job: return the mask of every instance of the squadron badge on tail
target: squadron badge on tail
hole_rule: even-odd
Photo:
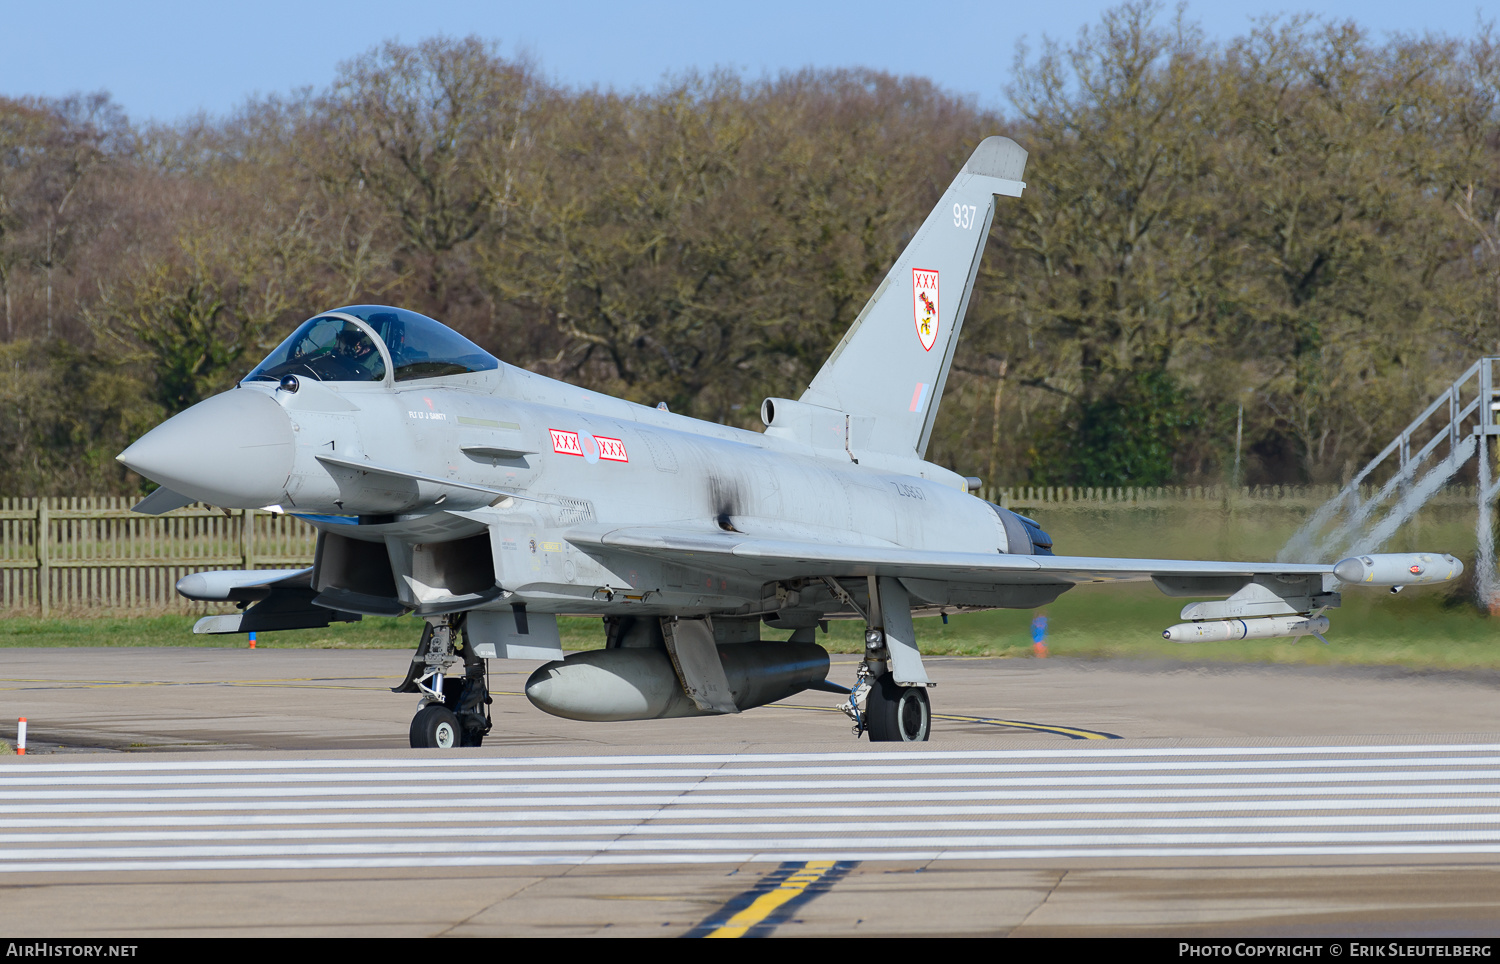
[[[930,351],[936,342],[939,328],[938,303],[939,287],[939,274],[938,270],[920,269],[913,269],[913,305],[916,328],[923,350]]]

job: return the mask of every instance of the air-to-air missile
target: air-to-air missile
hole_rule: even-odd
[[[1294,615],[1245,619],[1203,621],[1178,624],[1163,631],[1163,637],[1170,641],[1182,643],[1231,641],[1321,634],[1327,631],[1330,625],[1327,617]]]
[[[1293,607],[1288,594],[1276,594],[1258,583],[1246,587],[1225,602],[1197,603],[1184,608],[1181,617],[1195,621],[1177,624],[1163,631],[1164,639],[1181,643],[1229,641],[1312,635],[1319,637],[1329,629],[1329,620],[1320,614],[1323,609],[1339,605],[1338,596],[1327,593],[1298,600],[1301,606]],[[1462,574],[1464,564],[1452,555],[1427,553],[1383,553],[1347,558],[1332,566],[1332,575],[1342,584],[1389,587],[1396,593],[1407,585],[1448,581]]]

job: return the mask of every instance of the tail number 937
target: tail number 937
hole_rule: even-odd
[[[954,223],[956,228],[969,229],[973,227],[977,216],[977,206],[954,203],[953,207]]]

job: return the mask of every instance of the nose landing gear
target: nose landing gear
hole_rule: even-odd
[[[493,725],[486,707],[493,702],[488,691],[485,660],[475,654],[464,630],[465,614],[429,618],[406,678],[393,692],[422,694],[423,700],[410,728],[410,745],[415,748],[479,747]],[[464,676],[451,679],[445,676],[446,671],[460,662],[464,663]]]

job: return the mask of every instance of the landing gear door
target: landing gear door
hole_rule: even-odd
[[[519,626],[514,610],[487,611],[477,610],[469,613],[466,626],[467,636],[477,655],[482,658],[561,660],[563,656],[556,616],[548,614],[527,614],[524,618],[524,626]]]
[[[662,626],[666,646],[685,693],[699,709],[710,712],[731,714],[741,712],[735,701],[716,644],[712,626],[707,619],[663,619]]]
[[[886,644],[891,662],[891,672],[896,682],[904,686],[926,686],[930,683],[917,648],[909,596],[904,586],[895,577],[879,577],[878,590]]]

